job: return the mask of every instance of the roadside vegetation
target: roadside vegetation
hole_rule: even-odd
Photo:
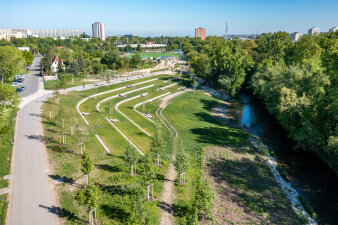
[[[14,91],[17,88],[11,87],[11,82],[16,74],[24,72],[25,70],[24,66],[31,62],[31,53],[23,53],[12,46],[0,46],[0,119],[0,189],[8,187],[8,179],[4,179],[6,175],[10,175],[11,156],[13,143],[13,137],[15,130],[15,120],[17,113],[17,108],[20,102],[19,95]],[[0,219],[2,225],[6,219],[7,201],[7,194],[0,196],[0,208],[1,206],[0,215]]]

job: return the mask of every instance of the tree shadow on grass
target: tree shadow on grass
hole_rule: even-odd
[[[69,149],[68,149],[66,145],[60,145],[56,143],[51,143],[53,144],[50,144],[47,146],[49,150],[60,153],[74,154],[75,155],[77,154],[75,153]]]
[[[72,178],[65,176],[61,177],[60,175],[49,175],[49,177],[56,181],[61,182],[67,183],[72,185],[75,184],[75,180]]]
[[[200,100],[203,105],[203,108],[208,111],[212,111],[210,110],[216,106],[216,105],[220,105],[220,102],[215,100],[210,100],[202,99]]]
[[[56,123],[53,121],[44,121],[41,123],[52,126],[56,126]]]
[[[45,208],[43,209],[49,210],[47,211],[56,215],[61,218],[65,218],[69,221],[72,221],[77,223],[78,224],[82,224],[86,222],[86,220],[84,220],[78,217],[75,213],[68,210],[67,209],[54,206],[48,207],[49,206],[39,205],[40,208]]]
[[[105,170],[109,172],[120,172],[121,170],[118,166],[114,165],[114,166],[107,164],[95,164],[96,168],[103,170]]]
[[[119,207],[112,205],[114,206],[108,205],[102,205],[101,207],[103,212],[110,218],[114,220],[119,222],[120,223],[125,223],[127,219],[128,218],[130,217],[130,213],[125,211],[125,209]]]
[[[191,214],[191,207],[188,201],[180,200],[178,202],[174,203],[172,207],[173,209],[173,214],[174,216],[182,218],[187,216],[187,215]]]
[[[242,142],[246,141],[246,136],[242,131],[229,128],[225,127],[207,127],[203,128],[197,128],[191,129],[191,132],[197,135],[198,135],[197,140],[198,142],[207,144],[218,145],[226,145],[238,142]]]
[[[195,113],[194,115],[200,120],[202,120],[209,123],[216,124],[220,124],[223,122],[218,119],[218,118],[207,113],[201,112],[203,113]]]
[[[97,184],[97,185],[101,190],[102,191],[106,193],[120,195],[122,196],[131,194],[132,192],[132,191],[128,186],[120,185],[111,185]]]

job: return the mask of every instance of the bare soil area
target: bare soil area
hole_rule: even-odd
[[[254,147],[249,144],[243,144],[236,146],[226,146],[224,147],[212,146],[205,148],[205,160],[204,171],[205,175],[210,181],[216,195],[215,202],[214,212],[216,220],[216,224],[301,224],[297,216],[292,209],[290,204],[271,174],[269,169],[264,162],[261,155],[254,150]]]

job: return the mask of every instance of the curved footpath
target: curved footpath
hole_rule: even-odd
[[[178,137],[178,132],[175,128],[164,116],[162,112],[166,107],[168,105],[168,101],[171,99],[189,91],[192,91],[192,89],[187,89],[168,95],[163,98],[161,103],[159,107],[160,112],[156,111],[156,115],[160,120],[167,128],[171,134],[175,133],[173,140],[173,149],[174,147],[172,159],[170,163],[164,184],[163,189],[163,193],[161,197],[160,208],[162,209],[161,216],[160,224],[165,225],[174,224],[173,217],[173,208],[174,192],[174,188],[175,178],[177,177],[177,173],[173,162],[174,162],[176,155],[176,144],[175,142]]]
[[[44,90],[42,77],[40,75],[40,57],[35,57],[30,74],[27,79],[35,77],[33,83],[38,82],[37,86],[31,86],[34,90],[30,90],[27,97],[24,93],[18,114],[17,113],[14,143],[12,154],[11,169],[12,176],[10,180],[9,189],[9,203],[7,211],[6,225],[44,225],[61,224],[59,215],[60,209],[57,205],[57,199],[55,198],[53,180],[48,177],[53,174],[49,168],[47,152],[44,143],[42,122],[40,115],[40,107],[52,92]],[[111,83],[101,82],[94,84],[87,84],[84,89],[82,85],[59,91],[65,93],[72,91],[80,91],[107,85],[158,75],[171,73],[168,70],[163,72],[144,75],[142,76],[135,76],[131,78],[123,78],[119,80],[115,80]]]

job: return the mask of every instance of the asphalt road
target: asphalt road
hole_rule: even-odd
[[[10,223],[12,225],[42,225],[57,224],[53,212],[57,214],[57,207],[53,204],[51,187],[48,182],[48,176],[49,172],[47,155],[43,139],[43,134],[40,113],[40,108],[46,97],[42,97],[29,103],[20,110],[17,118],[18,120],[15,143],[15,153],[14,158],[15,164],[13,176],[13,182]]]
[[[28,76],[27,75],[23,83],[26,88],[26,90],[18,94],[22,97],[26,97],[33,94],[38,91],[39,79],[41,76],[41,72],[40,74],[41,68],[41,56],[35,56],[32,64],[31,69]]]
[[[20,109],[17,117],[15,141],[12,162],[12,177],[9,208],[6,224],[17,225],[46,225],[59,224],[60,221],[56,215],[59,210],[54,203],[54,196],[52,187],[49,183],[48,175],[50,174],[47,154],[43,140],[43,132],[40,114],[40,108],[46,97],[45,95],[30,102]],[[39,86],[43,86],[40,72],[41,57],[35,57],[32,66],[30,73],[26,78],[24,84],[28,87],[25,91],[20,93],[24,100],[32,98],[33,94],[38,92]]]

